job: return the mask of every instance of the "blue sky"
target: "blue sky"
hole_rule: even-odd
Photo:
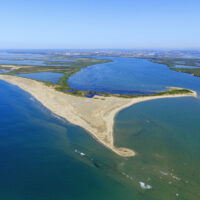
[[[0,0],[0,49],[7,48],[62,48],[66,49],[73,48],[77,49],[80,48],[200,48],[200,0],[90,0],[34,0]]]

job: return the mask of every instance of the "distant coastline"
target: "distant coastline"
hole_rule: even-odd
[[[162,93],[154,94],[150,96],[138,96],[130,98],[124,98],[112,96],[108,97],[100,96],[95,96],[92,98],[85,98],[66,94],[58,91],[54,88],[43,83],[38,81],[25,78],[8,75],[0,75],[0,79],[17,86],[29,93],[34,97],[47,108],[51,111],[59,116],[63,117],[71,123],[79,126],[83,128],[91,134],[95,139],[108,148],[117,154],[124,157],[128,157],[136,155],[136,152],[130,149],[121,147],[115,147],[114,144],[113,133],[114,119],[117,113],[123,109],[140,102],[156,99],[167,98],[181,97],[190,96],[196,97],[197,95],[195,91],[178,88],[172,88],[166,93]]]

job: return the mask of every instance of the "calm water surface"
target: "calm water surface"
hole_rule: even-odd
[[[32,79],[44,81],[49,81],[53,83],[57,83],[64,74],[60,73],[52,72],[36,72],[34,73],[30,73],[26,74],[20,73],[22,74],[15,74],[18,76]]]
[[[124,197],[130,199],[141,196],[136,189],[128,186],[119,180],[124,178],[116,167],[117,161],[122,160],[98,143],[87,133],[81,128],[74,126],[54,115],[46,109],[32,97],[17,87],[13,86],[0,80],[0,91],[1,95],[0,102],[0,156],[1,160],[0,171],[0,195],[1,199],[10,200],[43,200],[86,199],[121,199]],[[82,157],[80,153],[85,153]]]
[[[90,91],[107,92],[113,93],[128,94],[146,94],[166,89],[167,86],[173,86],[189,88],[197,90],[200,90],[200,79],[191,75],[170,70],[167,66],[161,64],[153,63],[149,61],[144,59],[124,58],[112,58],[107,57],[115,62],[97,65],[82,69],[81,71],[74,75],[70,77],[68,81],[71,87],[75,89]]]
[[[176,65],[172,68],[178,68],[191,69],[195,69],[200,68],[199,66],[190,66],[180,65]]]
[[[0,81],[0,156],[1,160],[0,171],[0,198],[7,200],[62,200],[66,199],[73,200],[99,199],[120,200],[126,199],[145,200],[173,200],[178,199],[189,200],[200,200],[199,188],[200,182],[200,114],[200,99],[191,97],[155,100],[134,105],[120,112],[116,117],[114,138],[116,146],[128,147],[135,150],[137,154],[134,158],[121,158],[108,150],[98,143],[83,130],[52,114],[27,93],[16,87]],[[115,62],[86,68],[71,78],[70,82],[71,86],[84,89],[90,88],[94,91],[106,91],[126,93],[142,93],[156,91],[163,89],[167,86],[175,86],[193,89],[200,91],[200,79],[191,75],[172,71],[166,66],[148,62],[147,60],[113,58]]]
[[[0,73],[6,73],[10,71],[11,70],[0,70]]]
[[[0,65],[22,65],[41,66],[68,66],[67,62],[73,62],[73,60],[69,59],[66,57],[61,59],[55,55],[53,55],[49,52],[43,53],[30,53],[32,52],[15,53],[3,51],[0,50]],[[56,62],[56,63],[54,62],[55,60]],[[53,64],[52,62],[53,60]]]
[[[43,61],[35,60],[8,60],[4,59],[6,60],[0,60],[0,65],[6,65],[4,64],[11,65],[30,65],[41,66],[45,66],[45,63]]]

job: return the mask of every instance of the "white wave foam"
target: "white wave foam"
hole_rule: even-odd
[[[177,192],[176,195],[176,197],[179,197],[180,196]]]
[[[169,174],[166,172],[160,171],[161,174],[167,176]]]
[[[75,149],[75,153],[79,154],[81,156],[85,156],[86,154],[82,152],[78,151],[80,150]]]
[[[177,179],[175,180],[180,181],[181,179],[182,178],[177,177],[173,175],[172,174],[172,178]]]
[[[176,176],[171,173],[170,174],[166,172],[162,171],[160,171],[160,175],[161,174],[165,176],[168,176],[169,175],[174,179],[178,181],[180,181],[182,179]],[[160,178],[161,178],[161,177],[160,176]]]
[[[144,183],[145,182],[139,182],[141,188],[144,189],[152,189],[152,186]]]
[[[133,178],[134,177],[130,176],[124,172],[121,173],[128,179],[133,180]]]
[[[31,97],[28,99],[34,102],[36,99],[33,97]]]
[[[64,121],[64,119],[53,113],[51,113],[52,116],[62,121]]]

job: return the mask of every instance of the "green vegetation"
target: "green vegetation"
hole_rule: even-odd
[[[57,61],[46,61],[46,66],[40,66],[28,65],[30,66],[24,65],[20,65],[21,68],[11,70],[10,72],[4,74],[13,75],[23,73],[47,72],[53,72],[62,73],[65,75],[57,82],[59,83],[55,84],[51,82],[40,81],[40,82],[44,82],[46,85],[54,87],[56,90],[74,95],[80,96],[84,96],[93,93],[89,91],[74,90],[73,87],[72,89],[68,83],[68,78],[74,74],[78,72],[83,68],[85,68],[92,65],[100,64],[110,62],[112,62],[112,60],[87,57],[83,57],[55,56],[54,58],[59,60]],[[0,69],[9,69],[2,66],[0,66]],[[16,66],[20,66],[18,65],[13,65]]]
[[[4,74],[6,74],[13,75],[21,73],[47,72],[54,72],[61,73],[65,74],[60,79],[57,84],[55,84],[51,82],[39,81],[44,83],[48,86],[54,87],[58,91],[78,96],[83,97],[87,95],[93,94],[93,93],[108,97],[111,96],[127,98],[139,97],[152,96],[180,94],[187,94],[191,93],[191,91],[186,89],[182,89],[172,88],[168,90],[152,94],[144,95],[127,95],[115,94],[96,92],[78,90],[72,89],[68,83],[68,78],[74,74],[78,72],[83,68],[87,67],[91,65],[100,64],[109,62],[113,62],[110,60],[93,58],[89,57],[67,57],[67,61],[65,56],[57,56],[56,59],[61,59],[57,61],[46,61],[46,59],[42,59],[45,60],[46,66],[36,66],[32,65],[30,66],[24,65],[20,65],[21,68],[11,70],[10,72]],[[168,62],[168,66],[170,65],[171,67],[172,60],[171,62],[167,61]],[[152,62],[162,62],[164,61],[157,60]],[[2,67],[0,66],[3,70],[3,65]],[[176,69],[177,71],[181,69]],[[17,66],[19,65],[14,65]]]
[[[57,84],[56,89],[56,90],[73,94],[73,95],[84,96],[88,94],[90,94],[90,92],[88,91],[75,90],[69,86],[68,81],[67,81],[69,77],[78,72],[83,68],[87,67],[91,65],[100,64],[109,62],[113,62],[111,60],[107,60],[92,58],[76,58],[76,62],[71,63],[70,67],[66,67],[69,69],[66,71],[61,70],[60,72],[63,72],[64,74],[63,78],[62,76],[61,78]]]
[[[172,70],[180,72],[188,73],[198,77],[200,77],[200,59],[196,58],[158,58],[160,59],[155,58],[154,59],[150,59],[151,62],[158,63],[166,65]],[[198,67],[193,69],[185,68],[178,68],[174,67],[175,65],[184,66],[189,66]]]
[[[200,68],[192,69],[178,68],[173,68],[172,70],[185,73],[188,73],[198,77],[200,77]]]
[[[172,67],[174,67],[176,65],[191,66],[198,67],[200,66],[200,59],[198,58],[151,58],[150,61],[156,63],[158,63],[166,65],[171,68]]]
[[[171,95],[180,94],[191,94],[192,92],[191,90],[179,88],[171,88],[168,90],[164,91],[151,94],[141,95],[127,95],[111,94],[102,94],[105,96],[113,96],[117,97],[130,98],[140,97],[155,96]]]

